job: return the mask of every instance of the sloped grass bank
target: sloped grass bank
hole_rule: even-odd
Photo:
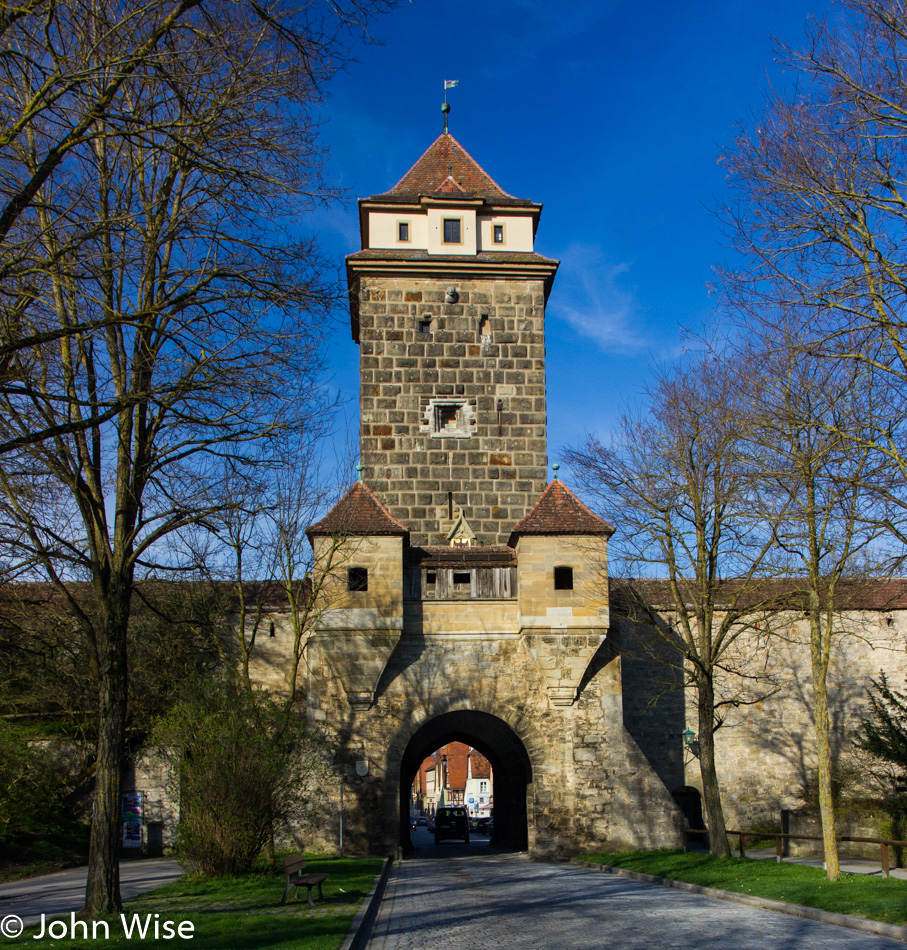
[[[830,883],[824,870],[801,865],[743,858],[719,859],[709,854],[692,854],[671,850],[651,852],[607,853],[583,856],[582,860],[704,886],[826,910],[896,925],[907,925],[907,881],[856,874],[842,874],[839,881]]]
[[[323,884],[324,900],[310,907],[302,887],[298,898],[281,907],[285,879],[282,869],[263,866],[249,875],[209,880],[183,879],[146,893],[128,902],[124,908],[126,926],[119,916],[107,918],[110,939],[103,938],[103,928],[97,929],[98,938],[93,938],[92,921],[87,922],[88,940],[78,925],[74,938],[53,939],[47,931],[42,939],[31,939],[41,928],[32,928],[23,935],[34,948],[104,948],[140,945],[146,948],[170,948],[187,943],[176,932],[181,921],[193,923],[191,946],[219,950],[337,950],[348,931],[362,898],[366,896],[382,866],[381,858],[347,858],[307,855],[306,873],[327,873],[329,877]],[[165,936],[164,921],[171,921],[170,939]],[[124,932],[130,925],[131,937]],[[63,917],[68,929],[70,920]],[[155,940],[155,923],[159,936]],[[144,938],[138,935],[146,928]]]

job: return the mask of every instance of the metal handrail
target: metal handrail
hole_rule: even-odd
[[[783,859],[783,841],[795,839],[804,840],[823,841],[823,837],[819,835],[800,835],[781,833],[749,832],[728,829],[725,834],[738,836],[740,857],[745,857],[745,839],[761,840],[774,838],[775,842],[776,860],[780,863]],[[836,842],[858,842],[879,844],[882,870],[886,878],[890,876],[889,847],[907,847],[907,841],[858,836],[836,836]],[[695,834],[706,835],[710,833],[705,829],[683,829],[683,851],[688,852],[688,835]],[[820,852],[824,859],[824,846]]]

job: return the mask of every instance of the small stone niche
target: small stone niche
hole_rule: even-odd
[[[432,398],[424,410],[420,431],[433,437],[444,438],[468,438],[475,434],[477,426],[475,406],[467,398]]]

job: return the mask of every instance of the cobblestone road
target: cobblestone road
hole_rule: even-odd
[[[879,950],[904,950],[905,944],[889,939],[605,874],[595,873],[571,866],[536,863],[521,855],[471,854],[443,859],[414,856],[395,866],[368,950],[590,950],[612,946],[625,950]]]

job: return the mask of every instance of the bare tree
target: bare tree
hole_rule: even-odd
[[[785,586],[792,606],[808,621],[813,715],[815,729],[819,795],[825,861],[830,881],[839,877],[835,824],[828,674],[840,637],[860,633],[847,628],[842,614],[865,577],[876,577],[890,569],[891,558],[883,543],[894,520],[880,503],[878,489],[890,489],[891,471],[865,432],[873,424],[869,389],[863,386],[865,373],[859,362],[843,367],[835,362],[803,358],[801,326],[790,321],[785,328],[779,326],[758,359],[748,360],[751,390],[755,401],[749,435],[762,489],[760,494],[786,580]]]
[[[89,219],[76,227],[84,182],[84,152],[104,142],[108,151],[127,141],[140,149],[153,139],[156,150],[164,147],[171,114],[135,108],[137,86],[146,101],[156,87],[163,101],[172,96],[176,85],[195,77],[179,76],[177,65],[185,42],[207,43],[211,68],[219,52],[230,54],[223,34],[241,20],[245,35],[257,32],[267,45],[259,50],[249,44],[237,63],[225,59],[224,90],[232,86],[240,69],[254,69],[254,63],[277,65],[271,84],[287,96],[283,127],[293,126],[295,102],[318,100],[321,86],[344,59],[352,32],[363,28],[369,15],[392,5],[393,0],[344,0],[340,4],[313,0],[154,0],[134,4],[123,0],[30,0],[21,4],[0,3],[0,293],[0,389],[22,397],[31,383],[18,364],[32,348],[52,345],[79,330],[100,330],[119,317],[107,311],[72,312],[68,323],[47,319],[43,308],[48,270],[91,252],[96,236]],[[67,394],[77,411],[0,438],[0,456],[19,447],[110,422],[130,396],[109,392],[107,402],[88,402],[77,392]],[[296,156],[287,153],[281,175],[294,177],[308,195],[325,197],[329,191],[319,177],[313,120],[296,113]],[[174,146],[185,149],[191,140],[176,129]],[[209,84],[206,106],[212,106],[221,92]],[[215,169],[222,157],[209,152],[203,160]],[[294,62],[291,70],[278,66],[275,55]],[[228,95],[244,96],[243,84],[233,85]],[[229,170],[235,155],[229,149],[222,158]],[[54,223],[53,234],[46,231],[48,215]],[[71,211],[65,230],[57,225]],[[295,160],[299,170],[290,174],[290,162]],[[272,182],[279,192],[279,175]]]
[[[712,851],[719,856],[730,856],[715,760],[714,734],[722,719],[722,699],[718,698],[716,677],[737,674],[749,683],[751,696],[736,695],[731,701],[736,704],[765,698],[762,690],[738,661],[739,638],[752,635],[771,606],[771,593],[763,582],[772,547],[771,534],[757,513],[745,443],[746,400],[740,397],[735,373],[719,360],[698,356],[685,368],[663,373],[648,392],[649,408],[643,416],[624,415],[612,445],[606,446],[593,437],[567,455],[586,491],[600,499],[601,510],[618,526],[615,540],[628,577],[667,578],[658,586],[669,591],[663,604],[650,604],[652,614],[659,605],[670,610],[670,624],[655,625],[675,649],[687,684],[695,690],[698,714],[699,759]],[[644,580],[638,587],[643,605],[646,600]]]
[[[791,341],[802,358],[836,362],[849,375],[848,363],[862,368],[861,387],[872,394],[873,414],[857,432],[841,432],[882,453],[899,477],[876,487],[886,502],[907,508],[907,344],[907,5],[901,0],[842,0],[839,15],[831,21],[812,20],[803,48],[779,47],[778,55],[794,79],[785,92],[770,92],[763,113],[722,152],[732,193],[722,209],[730,241],[741,262],[724,270],[722,291],[741,324],[784,327],[793,311],[797,313],[797,339]],[[895,520],[888,527],[903,544],[907,539]]]
[[[230,504],[205,524],[205,533],[184,539],[192,551],[191,559],[198,564],[217,599],[223,629],[221,659],[226,668],[236,669],[242,687],[249,692],[262,685],[272,686],[281,697],[287,718],[298,712],[301,667],[305,661],[305,650],[318,615],[325,609],[325,585],[349,558],[350,539],[343,534],[331,540],[317,562],[305,531],[338,496],[330,482],[332,467],[323,468],[320,442],[324,418],[313,419],[307,428],[285,434],[282,448],[269,466],[266,479],[253,486],[235,479],[224,480]],[[286,619],[279,632],[282,641],[289,631],[290,643],[282,642],[279,648],[281,683],[263,684],[256,663],[265,663],[278,618]],[[339,469],[345,474],[351,466],[340,464]]]
[[[91,132],[41,184],[16,227],[33,228],[42,251],[18,289],[29,301],[17,314],[18,344],[10,354],[9,371],[16,383],[0,391],[0,437],[11,448],[0,471],[0,545],[11,569],[40,569],[59,591],[83,629],[99,687],[99,735],[85,914],[112,912],[120,906],[117,852],[129,663],[126,635],[134,592],[143,577],[180,568],[165,540],[236,504],[220,488],[224,476],[253,485],[269,463],[269,446],[279,450],[281,434],[301,426],[321,392],[318,383],[320,326],[336,298],[311,241],[289,240],[280,224],[325,194],[312,109],[341,49],[324,24],[344,15],[337,5],[240,4],[206,1],[166,37],[165,55],[138,64],[119,89],[120,111],[97,117]],[[33,124],[9,145],[27,174],[40,178],[43,156]],[[117,67],[110,64],[84,80],[98,95]],[[90,610],[72,590],[78,580],[91,587]],[[115,35],[99,39],[100,58],[117,45]],[[134,124],[142,134],[122,135],[122,126]]]
[[[168,58],[164,40],[202,0],[178,0],[174,3],[127,4],[77,0],[63,4],[48,0],[36,0],[20,5],[0,4],[0,35],[2,39],[0,109],[0,166],[3,170],[0,203],[0,387],[22,390],[26,384],[12,365],[14,353],[51,342],[71,333],[71,327],[41,320],[34,305],[50,257],[72,255],[89,235],[70,228],[66,236],[68,246],[53,245],[49,253],[37,212],[53,176],[65,174],[66,165],[91,139],[113,135],[138,138],[146,131],[135,122],[122,122],[129,109],[128,86],[137,71]],[[0,445],[0,454],[26,442],[52,437],[57,431],[44,429],[20,434],[12,444]],[[111,317],[94,314],[91,320],[80,320],[87,330]],[[59,211],[77,197],[58,192]],[[95,420],[69,421],[64,426],[92,425]],[[105,407],[104,420],[114,416],[116,407]]]
[[[730,239],[742,263],[723,272],[724,297],[747,333],[756,333],[776,377],[763,383],[769,420],[760,435],[784,470],[776,478],[776,488],[792,507],[786,529],[799,536],[789,541],[790,569],[799,575],[810,626],[824,838],[830,876],[837,876],[828,738],[826,676],[840,609],[841,585],[868,550],[878,557],[882,527],[903,546],[907,464],[907,160],[907,5],[901,0],[842,0],[839,17],[811,22],[803,48],[779,47],[779,55],[795,79],[785,92],[770,92],[763,114],[723,152],[732,194],[723,211]]]
[[[0,67],[2,77],[0,151],[4,158],[3,207],[0,213],[0,241],[4,241],[20,216],[32,207],[41,189],[68,154],[90,139],[104,134],[104,118],[123,113],[119,100],[128,96],[124,87],[136,71],[166,57],[165,40],[181,23],[185,15],[204,0],[179,0],[169,3],[126,4],[88,0],[70,0],[65,4],[47,0],[31,0],[22,4],[0,3],[0,36],[4,44]],[[14,146],[21,139],[28,138],[32,161],[17,161]]]

